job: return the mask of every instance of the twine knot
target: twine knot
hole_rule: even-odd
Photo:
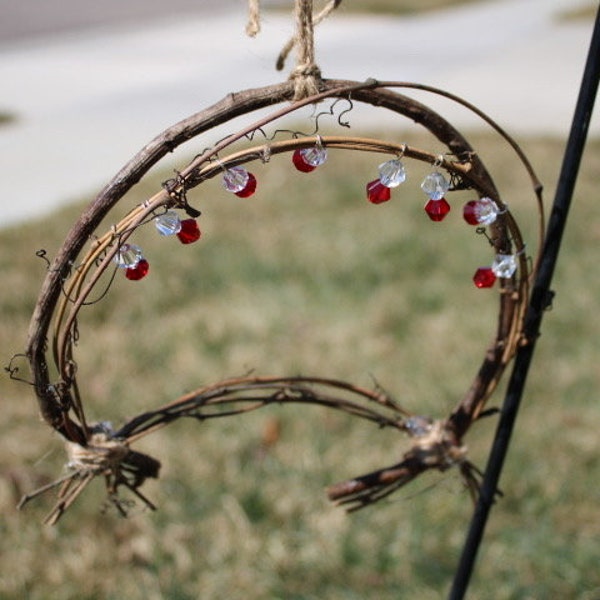
[[[314,62],[308,64],[298,65],[294,68],[289,78],[294,81],[295,87],[294,99],[299,100],[316,94],[319,90],[319,83],[321,80],[321,72],[318,66]]]
[[[314,27],[339,6],[342,0],[330,0],[320,13],[313,17],[313,0],[295,0],[296,33],[286,44],[278,56],[276,63],[277,70],[282,70],[286,59],[292,48],[296,45],[298,52],[297,64],[290,76],[290,80],[294,80],[295,86],[294,100],[298,101],[315,94],[319,91],[319,83],[321,79],[321,72],[315,61],[314,50],[314,38],[313,33]],[[253,36],[260,30],[258,10],[258,0],[249,0],[249,19],[246,29],[248,35]]]
[[[100,423],[92,428],[92,433],[86,446],[70,441],[66,442],[66,448],[68,459],[67,467],[76,471],[86,471],[99,474],[106,471],[115,469],[129,453],[129,448],[124,442],[110,438],[112,430],[106,423]]]

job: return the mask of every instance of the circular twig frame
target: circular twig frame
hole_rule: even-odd
[[[138,490],[147,477],[158,477],[160,462],[130,448],[140,438],[184,416],[202,420],[242,414],[271,405],[298,403],[322,406],[398,430],[409,437],[412,445],[399,463],[331,487],[329,497],[352,511],[385,497],[426,470],[445,470],[456,464],[474,497],[478,490],[478,471],[468,460],[463,438],[474,421],[485,413],[487,402],[519,345],[523,343],[523,318],[536,265],[525,252],[525,242],[519,227],[478,153],[450,123],[424,105],[397,92],[396,88],[415,89],[443,96],[473,111],[500,135],[521,161],[532,182],[533,193],[543,233],[541,186],[520,147],[491,119],[466,102],[441,90],[407,83],[368,81],[364,83],[324,80],[317,94],[295,102],[292,82],[237,93],[166,130],[137,154],[107,185],[76,222],[49,269],[31,321],[26,354],[30,362],[37,399],[45,422],[65,438],[69,451],[71,473],[57,482],[59,499],[47,519],[55,523],[94,476],[105,475],[109,496],[120,511],[126,510],[118,498],[118,487],[126,487],[150,508],[155,506]],[[447,418],[434,420],[412,414],[379,389],[366,390],[332,377],[243,377],[207,386],[132,418],[117,429],[88,423],[77,377],[75,344],[79,339],[78,316],[107,271],[115,268],[115,261],[127,269],[139,269],[130,278],[144,277],[145,272],[139,271],[140,260],[145,260],[134,243],[137,229],[156,219],[177,230],[183,220],[193,220],[200,212],[189,199],[189,192],[209,179],[235,173],[246,176],[253,161],[268,162],[273,155],[292,154],[299,169],[313,170],[328,150],[370,153],[387,157],[387,161],[409,160],[429,164],[436,175],[433,182],[447,181],[446,191],[467,189],[494,214],[478,230],[485,233],[496,259],[509,260],[510,268],[497,270],[499,307],[495,337],[484,351],[484,358],[470,386]],[[355,102],[383,108],[410,119],[431,133],[444,149],[443,153],[422,149],[394,140],[335,134],[327,135],[319,131],[319,115],[335,113],[332,107],[317,115],[315,131],[308,134],[281,129],[269,136],[264,131],[309,105],[317,107],[342,99],[351,107]],[[182,143],[231,122],[234,118],[276,105],[280,107],[201,151],[190,163],[151,197],[131,210],[104,233],[96,231],[130,188],[169,152]],[[377,193],[366,190],[372,202],[384,201],[390,191],[381,178],[373,182]],[[435,190],[429,194],[431,203],[442,202]],[[338,128],[347,128],[342,112],[338,117]],[[244,194],[244,186],[230,190]],[[444,218],[435,212],[433,220]]]

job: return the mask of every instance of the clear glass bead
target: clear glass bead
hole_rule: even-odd
[[[422,190],[427,194],[430,199],[435,200],[441,200],[446,194],[450,186],[449,181],[445,178],[443,174],[437,171],[434,171],[425,177],[421,185]]]
[[[143,256],[141,248],[132,244],[124,243],[115,254],[114,259],[119,268],[122,268],[126,269],[135,268],[143,258]]]
[[[499,213],[499,209],[493,200],[488,197],[482,197],[474,203],[474,211],[478,224],[486,226],[495,222]]]
[[[379,177],[381,184],[389,188],[395,188],[406,180],[406,172],[403,163],[397,159],[391,159],[379,165]]]
[[[108,436],[113,435],[114,431],[113,425],[111,421],[100,421],[92,426],[92,433],[102,433]]]
[[[407,431],[412,437],[421,437],[425,435],[430,432],[432,425],[432,421],[430,418],[416,415],[417,416],[412,416],[406,420],[404,424]]]
[[[497,254],[491,268],[494,274],[499,278],[510,278],[515,272],[517,268],[517,257],[514,255]]]
[[[181,229],[181,220],[178,214],[174,211],[170,210],[154,218],[156,228],[160,235],[167,236],[178,234]]]
[[[309,165],[313,167],[317,167],[325,163],[327,159],[327,150],[322,145],[318,144],[312,147],[301,149],[300,153],[305,162]]]
[[[235,166],[226,170],[225,174],[223,176],[223,184],[226,190],[235,193],[242,191],[246,188],[250,177],[248,171],[244,168],[240,166]]]

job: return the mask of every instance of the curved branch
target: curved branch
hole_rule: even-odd
[[[71,230],[53,262],[42,287],[30,324],[26,352],[30,362],[41,414],[47,423],[63,435],[82,438],[81,428],[75,425],[67,415],[71,405],[66,397],[67,391],[52,390],[45,353],[49,328],[63,284],[84,245],[105,216],[127,191],[165,155],[184,142],[201,133],[237,117],[268,106],[288,101],[293,97],[293,83],[287,82],[277,85],[231,94],[217,104],[170,127],[149,143],[121,169],[84,212]],[[302,107],[329,97],[349,97],[377,106],[382,106],[410,118],[424,126],[443,142],[458,156],[471,153],[472,149],[455,128],[422,104],[384,89],[378,89],[379,84],[373,80],[362,83],[331,80],[322,82],[323,92],[287,106],[231,136],[220,144],[225,147],[250,132]],[[475,173],[481,180],[481,187],[497,198],[492,181],[479,160],[474,158]],[[210,151],[215,154],[220,149],[218,145]],[[66,389],[70,382],[61,381]],[[205,155],[198,160],[206,160]]]
[[[506,139],[529,172],[539,206],[541,187],[520,147],[486,115],[467,102],[435,88],[399,82],[323,80],[318,94],[293,103],[294,87],[292,82],[231,94],[213,106],[165,130],[128,162],[86,209],[70,231],[48,271],[31,320],[26,351],[42,416],[48,424],[80,449],[79,454],[91,457],[96,474],[109,474],[111,499],[120,484],[136,492],[144,479],[159,470],[148,456],[150,468],[139,470],[139,479],[131,475],[138,472],[122,456],[131,457],[129,445],[143,436],[182,417],[205,419],[242,414],[276,403],[303,403],[331,408],[414,435],[413,445],[401,463],[332,488],[331,497],[355,509],[384,497],[428,468],[443,470],[458,463],[463,473],[470,472],[461,439],[480,414],[522,338],[523,317],[529,293],[530,270],[519,227],[503,202],[483,162],[464,137],[448,121],[424,105],[389,88],[414,88],[441,95],[470,109]],[[186,190],[215,175],[223,165],[241,164],[270,152],[286,152],[315,143],[311,139],[279,141],[235,151],[215,165],[215,158],[238,141],[252,138],[254,133],[303,107],[334,97],[386,109],[412,120],[432,133],[457,160],[444,160],[443,167],[481,195],[491,197],[503,212],[490,227],[490,240],[497,254],[517,253],[520,273],[500,280],[500,304],[496,333],[473,383],[448,419],[433,421],[420,433],[411,432],[411,415],[380,390],[373,392],[331,379],[313,378],[241,378],[205,387],[160,408],[140,414],[111,434],[87,426],[75,376],[73,349],[77,314],[122,243],[158,208],[178,205],[192,211],[184,197]],[[165,155],[192,138],[240,116],[284,102],[284,106],[233,133],[200,153],[167,188],[131,212],[107,234],[96,239],[77,269],[73,268],[84,246],[117,202]],[[324,144],[343,149],[403,153],[419,160],[434,161],[433,154],[389,142],[352,137],[330,136],[322,139]],[[55,511],[56,519],[85,486],[68,483]],[[52,349],[59,380],[52,384],[46,355],[49,330],[53,319],[55,328]],[[82,463],[70,482],[88,482],[88,465]],[[118,441],[119,459],[107,463],[105,453]]]

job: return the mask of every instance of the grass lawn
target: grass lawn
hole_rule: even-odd
[[[377,14],[401,14],[405,15],[448,8],[459,5],[476,2],[480,2],[483,0],[401,0],[397,1],[391,0],[356,0],[341,4],[342,10],[349,12],[374,13]]]
[[[449,8],[465,4],[486,1],[488,0],[347,0],[341,2],[338,9],[340,12],[349,13],[364,13],[398,15],[405,15],[416,14],[424,12]],[[268,8],[283,9],[290,9],[293,5],[292,1],[278,0],[273,0],[265,4]],[[315,2],[315,7],[319,10],[324,3],[319,3]]]
[[[5,112],[0,111],[0,126],[13,122],[15,120],[15,116],[13,114]]]
[[[202,239],[188,248],[147,228],[137,238],[151,262],[150,276],[137,283],[118,276],[106,298],[81,312],[78,375],[89,419],[119,421],[201,385],[254,370],[259,375],[328,375],[369,387],[375,379],[413,412],[445,417],[470,383],[494,330],[497,296],[494,290],[477,290],[470,281],[475,268],[492,260],[485,241],[462,222],[459,199],[445,222],[432,224],[422,211],[424,197],[418,185],[427,169],[411,163],[408,182],[394,192],[394,201],[377,207],[364,202],[364,184],[375,177],[379,156],[332,153],[327,163],[312,174],[295,173],[283,155],[253,169],[261,185],[256,195],[245,200],[226,194],[215,180],[192,192],[190,201],[202,207]],[[54,529],[39,524],[52,500],[42,497],[19,514],[14,508],[21,494],[60,475],[65,461],[61,441],[39,420],[31,388],[1,376],[0,459],[0,597],[8,599],[159,599],[438,599],[447,592],[472,512],[471,502],[455,471],[423,478],[372,508],[350,515],[326,502],[324,486],[397,461],[405,445],[399,435],[319,409],[277,406],[253,415],[205,423],[179,422],[141,441],[139,448],[162,460],[161,478],[143,489],[160,509],[152,514],[135,507],[127,520],[103,508],[102,481],[96,481]],[[600,455],[597,436],[600,327],[596,318],[600,286],[597,274],[600,212],[596,196],[600,141],[589,143],[554,285],[557,294],[553,310],[547,314],[502,485],[505,496],[494,508],[471,589],[472,599],[596,598],[600,588],[598,565]],[[34,253],[42,247],[52,257],[82,207],[70,207],[48,218],[0,231],[0,263],[3,280],[0,327],[4,364],[24,348],[27,325],[46,267]],[[471,141],[492,172],[512,210],[524,220],[531,251],[536,250],[527,185],[497,139],[478,133]],[[551,139],[520,139],[546,186],[546,201],[552,200],[564,142]],[[483,467],[497,419],[489,418],[476,425],[467,439],[471,460]],[[158,188],[161,177],[139,184],[129,200],[131,206],[144,200]],[[414,143],[407,131],[383,133]],[[265,436],[278,430],[275,441],[265,448]],[[491,404],[502,402],[499,389]]]
[[[588,20],[593,20],[597,14],[598,6],[596,2],[589,2],[588,4],[584,4],[563,12],[559,17],[567,21]]]

